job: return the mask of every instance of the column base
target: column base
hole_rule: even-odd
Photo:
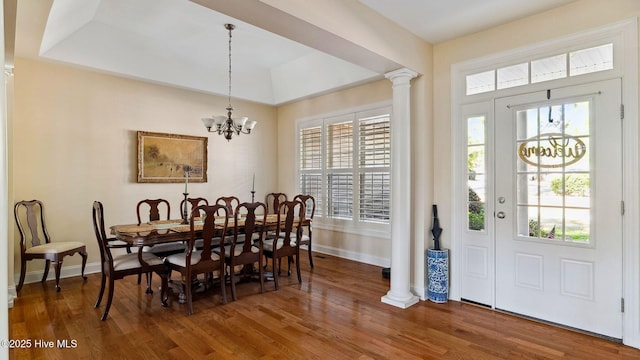
[[[399,298],[393,297],[388,294],[381,297],[381,302],[400,308],[405,309],[419,302],[419,298],[417,296],[410,294],[410,296],[406,298]]]

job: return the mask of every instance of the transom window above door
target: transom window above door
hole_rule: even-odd
[[[466,96],[519,86],[586,74],[614,69],[613,42],[601,45],[533,60],[472,74],[466,76]]]

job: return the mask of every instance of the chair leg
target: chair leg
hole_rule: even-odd
[[[168,274],[164,273],[166,274],[159,275],[161,276],[161,282],[162,286],[161,293],[161,300],[163,308],[168,306]]]
[[[276,268],[275,270],[276,264],[276,262],[274,258],[272,258],[272,270],[274,281],[275,286],[275,290],[277,290],[279,289],[278,278],[279,277],[276,273]]]
[[[152,285],[152,274],[154,273],[146,273],[147,285],[146,294],[153,294]]]
[[[103,312],[103,314],[101,318],[102,321],[106,320],[106,319],[108,315],[113,298],[114,288],[114,281],[112,277],[109,277],[109,290],[107,299],[107,303]]]
[[[292,256],[289,256],[287,259],[288,266],[287,275],[290,276],[291,274],[291,263],[294,261]],[[296,262],[297,264],[297,261]]]
[[[16,292],[18,293],[20,292],[24,282],[26,270],[26,260],[22,259],[21,262],[21,269],[19,282],[17,286]]]
[[[187,276],[189,277],[183,277],[183,287],[186,295],[186,299],[188,308],[188,315],[192,315],[193,314],[192,295],[191,276]]]
[[[82,262],[81,275],[84,280],[87,280],[87,276],[83,273],[85,273],[85,270],[87,259],[88,256],[86,251],[79,253],[82,258]]]
[[[307,252],[308,252],[308,256],[310,264],[310,266],[313,270],[314,267],[312,253],[312,240],[310,239],[309,238]]]
[[[235,301],[237,300],[237,296],[235,282],[235,271],[233,271],[233,265],[230,265],[231,271],[229,272],[230,284],[231,290],[232,300]],[[224,284],[225,283],[221,282],[221,286],[224,286]]]
[[[101,285],[97,300],[94,306],[94,308],[96,308],[100,306],[102,298],[104,293],[106,281],[106,276],[103,271],[101,278]]]
[[[278,276],[282,275],[281,274],[281,258],[278,258]],[[275,260],[274,261],[275,263]],[[274,273],[275,275],[275,272]]]
[[[141,282],[142,274],[138,274],[138,277],[137,284],[141,284]]]
[[[260,257],[258,261],[258,268],[260,283],[260,289],[261,293],[264,293],[264,271],[262,261],[262,257]]]
[[[299,283],[302,283],[300,267],[299,254],[299,249],[298,252],[295,257],[296,268],[298,280]]]
[[[50,260],[46,260],[45,262],[45,266],[42,279],[41,278],[41,282],[45,282],[48,276],[50,265]]]
[[[53,262],[54,266],[55,274],[56,288],[56,292],[60,292],[61,289],[59,285],[60,274],[63,261],[62,260],[58,260]]]
[[[226,267],[224,264],[221,266],[220,273],[220,282],[223,304],[227,304],[226,288],[226,284],[225,279],[226,276],[225,272]]]

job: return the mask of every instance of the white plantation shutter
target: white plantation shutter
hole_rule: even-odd
[[[347,123],[342,123],[332,124],[327,126],[327,169],[348,169],[353,167],[353,125],[351,121]]]
[[[360,177],[359,192],[360,196],[359,213],[360,220],[388,223],[390,214],[390,166],[391,162],[390,133],[390,114],[385,114],[377,116],[359,119],[359,153]]]
[[[353,175],[350,173],[334,173],[328,175],[327,187],[328,189],[328,195],[327,199],[328,205],[328,217],[350,219],[353,217]]]
[[[315,219],[337,219],[341,221],[388,224],[390,213],[390,168],[391,164],[390,119],[391,107],[384,107],[322,119],[300,121],[298,128],[299,167],[298,174],[299,193],[312,195],[316,200]]]
[[[359,132],[360,144],[359,149],[360,167],[364,168],[377,167],[389,167],[391,162],[390,153],[390,118],[388,114],[381,116],[359,120]]]
[[[300,185],[300,193],[313,196],[316,202],[316,208],[315,212],[314,217],[322,217],[324,213],[323,211],[322,190],[322,180],[323,178],[322,173],[305,173],[301,173],[299,187]],[[308,216],[310,216],[312,209],[307,207],[306,211]]]
[[[322,184],[322,170],[323,166],[322,147],[322,126],[316,126],[302,129],[299,132],[300,182],[299,181],[300,194],[312,195],[316,201],[316,207],[315,216],[323,217]],[[311,209],[307,209],[309,216]]]
[[[353,165],[353,119],[346,122],[333,123],[327,126],[326,146],[327,160],[327,215],[332,218],[353,219],[353,175],[352,171]]]
[[[318,170],[322,168],[322,150],[321,143],[322,127],[320,126],[303,129],[300,132],[300,136],[299,140],[300,144],[300,170]]]
[[[360,176],[360,219],[363,221],[370,221],[388,223],[390,216],[390,172],[382,172],[380,173],[362,173]]]

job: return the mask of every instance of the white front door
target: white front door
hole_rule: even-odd
[[[621,88],[619,79],[499,99],[495,103],[495,258],[495,308],[616,338],[622,338],[622,199]]]

